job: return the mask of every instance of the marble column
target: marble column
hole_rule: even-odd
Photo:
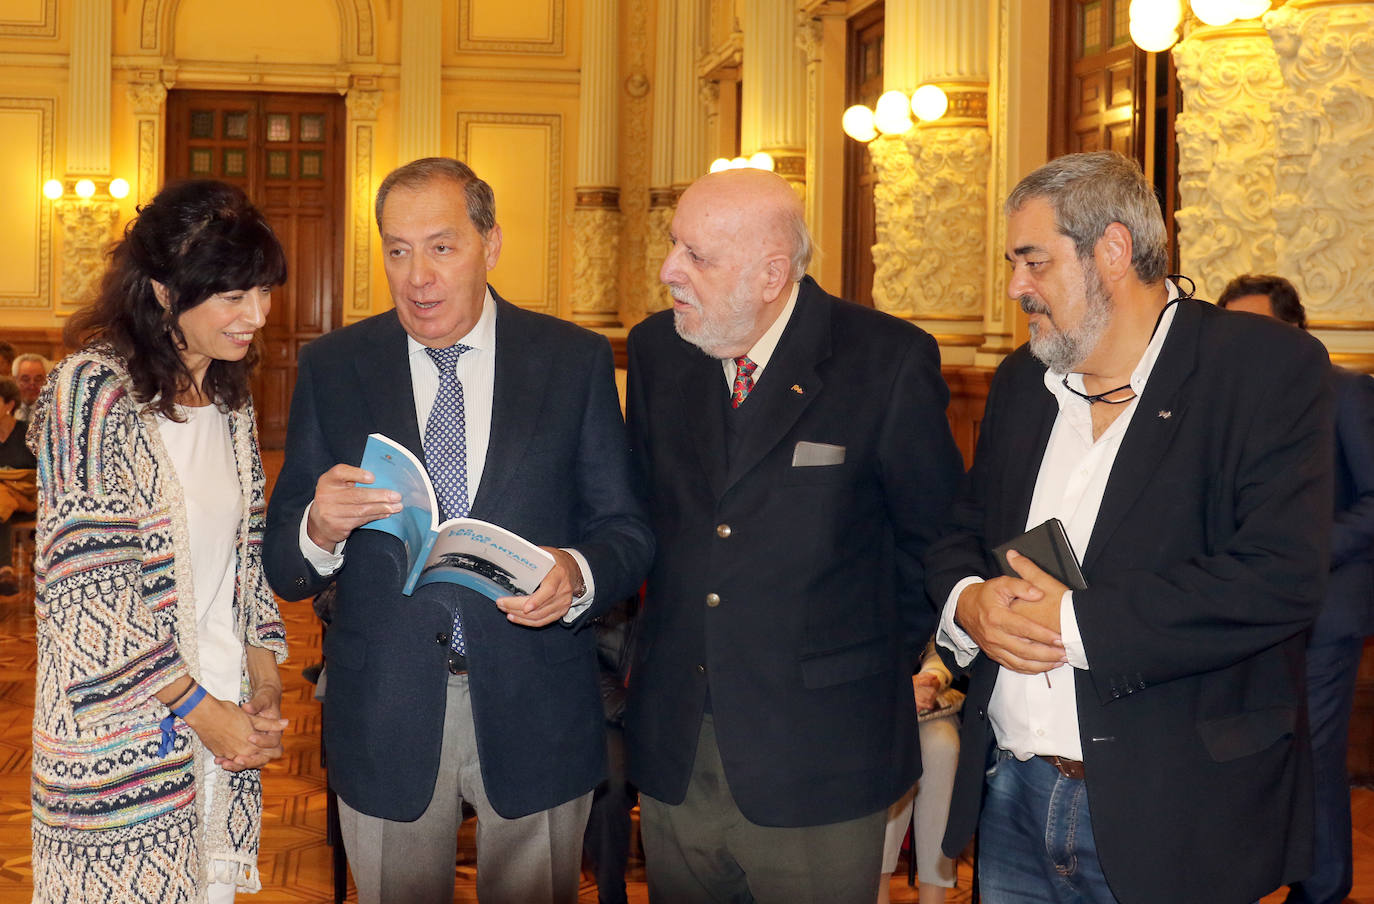
[[[573,278],[571,294],[572,320],[590,326],[619,326],[617,281],[620,222],[618,176],[617,58],[618,0],[585,0],[583,10],[583,32],[576,201],[573,216]]]
[[[909,93],[920,84],[938,84],[949,97],[949,109],[939,121],[918,124],[902,136],[881,137],[868,145],[879,180],[875,186],[876,232],[873,298],[877,308],[917,322],[938,338],[946,363],[972,363],[983,338],[984,301],[988,288],[986,247],[988,219],[987,189],[991,164],[987,111],[989,8],[962,0],[922,0],[887,7],[886,15],[897,14],[897,32],[917,45],[886,38],[885,66],[892,63],[894,72],[885,72],[885,87]]]
[[[440,100],[441,92],[442,24],[445,4],[438,0],[405,0],[401,10],[401,30],[399,120],[397,164],[442,153],[441,107]]]
[[[796,35],[806,66],[806,100],[805,205],[806,220],[817,249],[809,270],[822,286],[838,291],[843,282],[843,261],[844,185],[843,178],[846,137],[839,125],[845,108],[846,22],[843,6],[825,4],[815,7],[798,21]]]
[[[657,8],[657,30],[653,111],[653,142],[646,241],[643,250],[640,288],[646,314],[671,307],[671,299],[657,278],[669,241],[670,224],[677,197],[688,184],[706,172],[705,147],[705,107],[696,70],[705,31],[702,0],[659,0]]]
[[[149,80],[134,81],[126,85],[135,119],[138,146],[137,155],[137,177],[133,180],[134,194],[140,205],[151,200],[162,180],[161,176],[165,137],[163,127],[167,89],[154,73],[148,73]]]
[[[741,118],[741,153],[746,157],[762,150],[773,156],[776,171],[803,193],[805,188],[807,83],[805,54],[797,42],[794,4],[767,0],[744,0]]]

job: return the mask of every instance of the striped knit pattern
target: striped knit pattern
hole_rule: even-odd
[[[261,808],[260,784],[256,770],[225,778],[212,813],[204,813],[199,785],[205,749],[180,719],[172,752],[159,758],[160,722],[168,710],[151,694],[183,674],[199,674],[189,570],[178,573],[177,560],[190,552],[181,490],[151,415],[142,413],[130,391],[128,375],[119,359],[86,351],[61,361],[44,390],[28,438],[38,456],[37,631],[37,682],[33,740],[32,817],[34,902],[189,902],[201,900],[208,881],[238,881],[242,890],[256,890]],[[261,537],[264,519],[263,475],[250,408],[228,415],[243,495],[234,619],[246,641],[286,657],[282,623],[261,568]]]

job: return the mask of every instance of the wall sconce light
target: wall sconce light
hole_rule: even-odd
[[[859,104],[852,106],[845,110],[842,116],[842,127],[846,135],[859,142],[866,143],[877,137],[878,133],[874,121],[874,111],[865,105]]]
[[[1131,38],[1136,45],[1147,52],[1163,52],[1173,46],[1178,40],[1184,12],[1182,0],[1132,0],[1129,9]],[[1207,26],[1223,26],[1235,21],[1258,18],[1270,10],[1270,0],[1189,0],[1189,6],[1194,15]]]
[[[920,87],[916,90],[911,99],[910,106],[913,113],[923,122],[932,122],[944,116],[948,109],[949,103],[947,94],[938,85],[928,84]]]
[[[42,191],[45,197],[53,201],[75,198],[87,200],[95,197],[102,189],[108,197],[118,200],[127,197],[131,190],[130,182],[122,178],[116,178],[105,181],[98,182],[89,178],[74,180],[49,179],[43,184]]]
[[[765,152],[758,152],[749,157],[738,156],[732,159],[722,157],[715,160],[710,164],[709,172],[714,173],[729,169],[753,168],[773,172],[775,168],[775,162],[771,155]]]
[[[911,117],[913,113],[923,122],[932,122],[944,116],[949,106],[948,96],[939,86],[928,84],[921,86],[909,99],[903,92],[895,90],[886,92],[878,98],[875,110],[863,105],[853,105],[843,112],[841,125],[846,135],[862,143],[870,142],[879,135],[902,135],[914,126]]]

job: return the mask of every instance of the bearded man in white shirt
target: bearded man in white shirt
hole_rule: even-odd
[[[944,849],[954,854],[979,830],[981,892],[986,902],[1248,902],[1307,873],[1312,853],[1311,767],[1302,684],[1304,633],[1319,609],[1327,566],[1331,491],[1330,400],[1324,385],[1328,357],[1317,341],[1271,322],[1229,315],[1180,293],[1167,278],[1167,236],[1154,191],[1135,163],[1113,151],[1060,157],[1025,178],[1006,201],[1009,292],[1030,316],[1031,340],[1003,363],[992,383],[970,478],[945,537],[926,554],[927,589],[943,609],[938,641],[970,676],[959,768]],[[1081,561],[1087,589],[1072,591],[1022,555],[1007,556],[1016,576],[1002,576],[990,550],[1051,518],[1059,518]]]

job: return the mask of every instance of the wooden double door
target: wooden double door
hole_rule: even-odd
[[[342,308],[343,264],[345,109],[340,96],[174,90],[168,94],[166,179],[215,178],[242,187],[267,218],[286,250],[289,272],[286,284],[273,293],[273,305],[264,334],[264,356],[253,385],[262,443],[265,448],[282,448],[300,347],[340,324]]]

